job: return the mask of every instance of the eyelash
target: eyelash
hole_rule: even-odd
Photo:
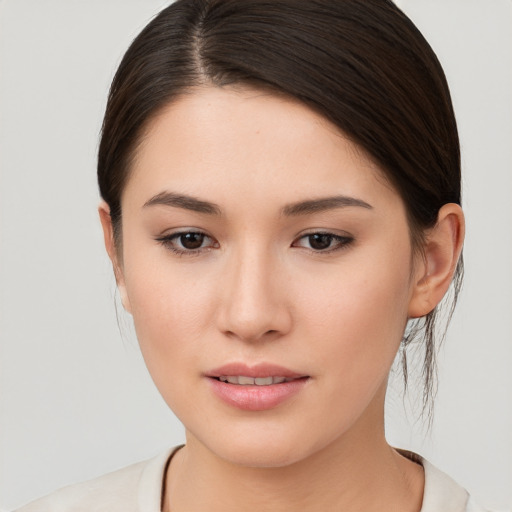
[[[187,231],[182,231],[156,238],[165,248],[180,256],[197,256],[205,252],[219,247],[219,244],[204,232],[191,230]],[[301,236],[294,240],[292,247],[301,247],[315,254],[328,254],[342,250],[346,248],[354,242],[354,237],[338,235],[328,232],[324,232],[318,231],[316,232],[308,233]],[[176,241],[187,235],[193,235],[203,237],[201,241],[201,246],[195,249],[177,248],[175,245]],[[315,249],[297,245],[298,242],[308,238],[311,245],[311,237],[325,237],[329,239],[329,247],[325,249]],[[208,239],[214,243],[204,247],[202,245]],[[335,242],[335,246],[330,248],[331,242]]]
[[[165,248],[180,256],[198,256],[204,252],[218,247],[218,243],[216,242],[209,246],[205,247],[200,247],[196,249],[177,248],[174,244],[182,237],[189,235],[195,235],[203,237],[203,243],[205,239],[209,239],[213,241],[214,240],[205,233],[200,231],[189,230],[187,231],[182,231],[156,238],[156,240],[162,244]]]
[[[316,231],[315,232],[307,233],[298,238],[293,242],[292,246],[297,247],[296,243],[301,240],[306,239],[310,239],[309,241],[311,244],[311,237],[326,237],[330,239],[330,243],[335,242],[334,247],[330,247],[325,249],[316,250],[312,248],[304,247],[304,249],[308,250],[313,253],[318,254],[328,254],[339,251],[345,249],[354,242],[354,238],[350,236],[346,235],[339,235],[328,232]]]

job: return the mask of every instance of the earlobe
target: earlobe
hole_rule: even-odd
[[[101,201],[98,210],[103,231],[105,247],[112,264],[117,285],[119,291],[122,304],[124,308],[127,312],[131,313],[131,306],[127,295],[122,268],[114,237],[114,230],[112,224],[110,213],[110,209],[108,205],[105,201]]]
[[[423,253],[423,258],[421,264],[417,265],[417,272],[415,273],[413,294],[409,306],[409,318],[417,318],[427,315],[437,306],[444,296],[452,281],[462,249],[464,238],[464,216],[460,205],[450,203],[445,205],[439,210],[437,224],[427,233]]]

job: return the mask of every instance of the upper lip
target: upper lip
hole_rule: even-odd
[[[284,367],[275,364],[267,363],[259,363],[254,365],[250,365],[240,362],[232,362],[205,373],[209,377],[232,376],[244,376],[256,378],[261,378],[278,376],[293,379],[307,376],[308,375],[298,373]]]

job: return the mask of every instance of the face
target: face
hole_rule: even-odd
[[[382,427],[384,394],[388,373],[402,337],[414,291],[411,276],[413,260],[405,208],[400,198],[373,163],[326,120],[299,102],[250,89],[205,88],[180,97],[152,122],[139,149],[122,198],[123,229],[119,284],[125,307],[132,314],[145,361],[162,396],[186,427],[188,439],[226,460],[253,466],[279,466],[291,464],[339,443],[355,432],[369,436]]]

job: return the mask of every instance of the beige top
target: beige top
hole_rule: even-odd
[[[44,498],[35,501],[21,508],[16,512],[160,512],[163,493],[163,484],[165,472],[172,456],[179,447],[146,461],[141,462],[86,482],[66,487]],[[487,512],[475,504],[466,491],[445,474],[417,455],[409,452],[400,452],[423,465],[425,473],[425,485],[423,502],[421,512]]]

